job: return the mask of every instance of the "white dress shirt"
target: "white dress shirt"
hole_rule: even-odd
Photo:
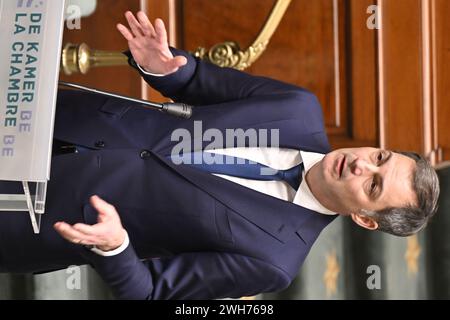
[[[257,191],[298,205],[322,214],[332,215],[336,214],[323,206],[314,196],[310,190],[305,178],[307,172],[318,162],[325,156],[323,154],[301,151],[285,148],[256,147],[252,148],[232,148],[209,150],[204,151],[214,153],[243,158],[260,163],[278,170],[285,170],[293,167],[303,162],[304,168],[302,175],[303,178],[298,190],[294,190],[286,181],[266,181],[249,179],[219,174],[215,175]]]

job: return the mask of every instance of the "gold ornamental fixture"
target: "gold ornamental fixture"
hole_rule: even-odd
[[[207,60],[221,67],[231,67],[239,70],[243,70],[247,68],[256,61],[265,50],[273,34],[277,28],[289,5],[292,0],[277,0],[269,16],[255,41],[245,50],[241,50],[239,44],[233,41],[228,41],[215,45],[208,51],[202,47],[197,48],[193,53],[196,57]]]
[[[227,41],[213,46],[210,50],[200,47],[191,53],[195,56],[222,67],[231,67],[239,70],[243,70],[247,68],[256,61],[265,50],[273,34],[277,28],[289,5],[292,0],[277,0],[272,9],[270,14],[255,41],[245,50],[241,50],[239,44],[233,41]],[[67,75],[80,72],[85,75],[92,67],[115,66],[127,65],[127,57],[120,52],[110,51],[106,51],[90,49],[88,45],[84,43],[78,45],[67,43],[62,50],[61,63],[61,69]]]
[[[88,45],[84,43],[77,45],[71,43],[67,43],[62,50],[61,61],[62,71],[67,75],[80,72],[80,73],[85,74],[93,67],[128,65],[127,58],[122,52],[106,51],[90,49]]]

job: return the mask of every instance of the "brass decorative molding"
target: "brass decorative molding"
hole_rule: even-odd
[[[62,50],[61,61],[61,70],[67,75],[80,72],[80,73],[85,74],[93,67],[127,65],[127,58],[122,52],[106,51],[90,49],[88,45],[84,43],[77,45],[71,43],[67,43]]]
[[[277,28],[289,5],[292,0],[277,0],[269,16],[255,41],[245,50],[241,50],[239,44],[233,41],[228,41],[215,45],[208,51],[204,48],[198,47],[192,54],[195,56],[208,61],[222,67],[231,67],[239,70],[243,70],[247,68],[258,59],[265,50],[273,34]],[[127,65],[127,57],[120,52],[96,50],[90,49],[88,45],[84,43],[78,45],[67,42],[62,51],[61,60],[61,69],[67,76],[78,72],[85,74],[94,67]]]
[[[277,28],[289,5],[292,0],[277,0],[271,12],[262,29],[254,42],[245,50],[241,50],[239,44],[233,41],[227,41],[213,46],[210,50],[200,47],[193,52],[194,56],[207,60],[221,67],[231,67],[239,70],[243,70],[247,68],[256,61],[265,50],[273,34]]]

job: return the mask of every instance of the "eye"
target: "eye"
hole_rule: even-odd
[[[373,178],[373,179],[370,186],[370,194],[373,194],[375,192],[377,185],[375,178]]]
[[[380,152],[377,157],[378,164],[379,163],[381,163],[384,157],[383,152]]]

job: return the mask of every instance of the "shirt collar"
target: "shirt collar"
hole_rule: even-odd
[[[323,154],[311,152],[299,151],[303,162],[304,169],[302,175],[303,178],[299,188],[297,191],[293,200],[293,203],[322,214],[331,215],[335,215],[338,214],[326,208],[315,198],[308,185],[305,178],[307,173],[315,164],[323,159],[325,155]]]

